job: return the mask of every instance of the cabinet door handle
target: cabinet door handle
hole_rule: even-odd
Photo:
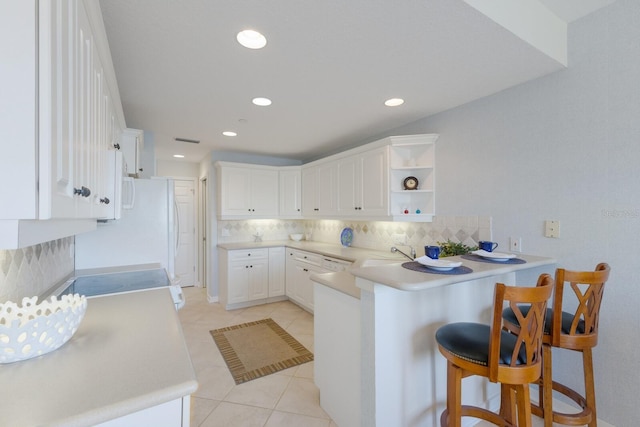
[[[116,150],[120,150],[120,146],[119,143],[114,143],[113,145]]]
[[[305,268],[306,269],[303,269],[304,272],[308,272],[309,270]]]
[[[83,197],[89,197],[91,194],[91,192],[89,188],[82,186],[80,189],[76,188],[74,188],[74,195],[80,195]]]
[[[110,202],[109,198],[107,197],[100,199],[100,203],[103,203],[108,205]]]

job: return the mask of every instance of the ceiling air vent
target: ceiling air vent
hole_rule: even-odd
[[[196,140],[184,138],[182,138],[177,137],[173,139],[177,142],[185,142],[189,143],[198,144],[200,143],[200,140]]]

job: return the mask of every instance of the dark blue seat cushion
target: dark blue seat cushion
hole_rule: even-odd
[[[571,324],[573,320],[573,315],[566,312],[562,312],[561,331],[565,335],[570,333]],[[512,309],[510,307],[503,310],[502,316],[504,320],[519,327],[519,323]],[[544,335],[550,335],[553,310],[547,308],[545,320],[544,331]],[[579,334],[585,334],[584,320],[580,320],[578,324],[576,332]],[[522,307],[521,310],[524,315],[528,314],[529,307]]]
[[[448,351],[465,360],[482,365],[488,366],[489,341],[490,337],[490,326],[482,324],[462,322],[463,323],[454,323],[443,326],[436,331],[436,340],[438,344]],[[511,364],[512,355],[516,341],[516,336],[501,330],[500,364]],[[526,364],[526,356],[525,349],[521,348],[516,365]]]

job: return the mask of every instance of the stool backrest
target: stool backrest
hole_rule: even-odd
[[[557,269],[556,274],[553,307],[553,317],[551,321],[551,345],[578,350],[584,348],[593,347],[597,344],[599,315],[605,285],[610,273],[610,266],[606,263],[601,263],[596,266],[595,271],[573,271],[562,269]],[[572,318],[569,327],[562,327],[568,323],[567,319],[563,322],[563,301],[565,284],[569,284],[578,302],[578,306],[572,314]]]
[[[553,278],[548,274],[543,274],[539,277],[536,287],[527,287],[507,286],[501,283],[496,284],[494,295],[494,306],[492,318],[490,344],[488,361],[489,367],[489,380],[494,382],[517,383],[526,383],[534,380],[540,376],[542,357],[542,343],[544,328],[544,322],[547,309],[547,302],[553,291]],[[510,356],[505,358],[501,353],[501,341],[503,337],[503,322],[502,313],[505,303],[512,309],[519,322],[520,327],[517,333],[508,334],[511,340],[515,334],[515,345]],[[509,360],[508,364],[504,364],[504,360]]]

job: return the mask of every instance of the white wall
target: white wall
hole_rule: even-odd
[[[157,176],[176,177],[189,177],[200,178],[200,166],[198,163],[175,160],[177,161],[167,160],[156,160],[156,172]]]
[[[637,328],[640,323],[640,275],[637,262],[640,231],[640,75],[640,3],[636,0],[618,0],[613,5],[573,23],[569,26],[569,65],[568,69],[395,130],[385,134],[439,133],[440,137],[436,145],[438,166],[438,215],[489,215],[493,217],[494,240],[505,246],[510,236],[522,237],[523,252],[556,257],[560,266],[570,269],[590,270],[600,261],[608,262],[612,269],[601,312],[599,345],[594,352],[599,418],[617,426],[632,426],[638,423],[637,399],[640,394],[640,384],[635,373],[640,372],[640,355],[637,350]],[[575,354],[554,353],[554,377],[582,391],[579,360]],[[544,219],[560,220],[560,239],[543,238]]]

